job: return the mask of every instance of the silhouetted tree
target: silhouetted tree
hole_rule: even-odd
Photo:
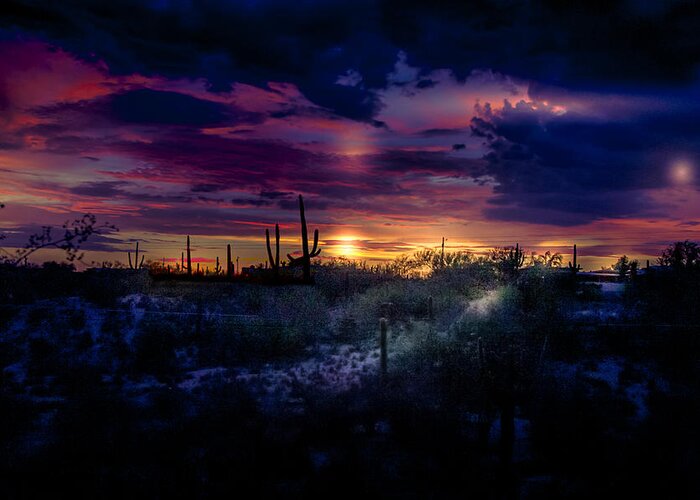
[[[624,255],[619,257],[616,263],[611,267],[618,273],[621,278],[625,278],[629,274],[631,267],[632,262],[630,260],[628,256]]]
[[[539,255],[533,254],[532,260],[533,264],[550,268],[557,268],[561,267],[563,259],[562,255],[557,252],[552,254],[550,251],[546,251],[543,255]]]
[[[681,269],[700,268],[700,247],[697,243],[686,240],[676,242],[668,246],[662,253],[658,260],[661,265],[673,267],[675,269]]]
[[[22,263],[27,263],[29,256],[39,250],[52,247],[64,251],[69,262],[80,261],[84,255],[80,251],[81,245],[87,241],[92,235],[118,231],[117,227],[108,223],[96,226],[96,217],[92,214],[85,214],[81,218],[66,222],[62,225],[63,233],[59,238],[55,239],[52,233],[54,229],[50,226],[43,226],[41,232],[30,235],[27,244],[22,248],[16,250],[15,254],[4,258],[5,262],[15,265]]]

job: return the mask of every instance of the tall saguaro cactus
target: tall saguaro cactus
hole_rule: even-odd
[[[188,234],[187,239],[187,246],[186,250],[187,256],[187,273],[190,277],[192,274],[192,269],[191,254],[190,241],[190,237]]]
[[[231,255],[231,245],[227,243],[227,258],[226,273],[227,277],[231,278],[232,277],[234,273],[232,260]]]
[[[274,278],[279,279],[280,256],[280,236],[279,225],[275,223],[275,236],[276,248],[274,260],[271,248],[269,229],[266,229],[266,243],[269,262],[274,274]]]
[[[442,268],[446,267],[445,266],[445,239],[446,238],[442,237],[441,251],[440,266]]]
[[[573,265],[571,261],[568,264],[569,269],[574,275],[580,271],[581,267],[577,262],[577,248],[576,244],[574,244],[573,249]]]
[[[519,243],[516,243],[515,247],[509,250],[508,259],[512,266],[515,271],[520,268],[524,265],[525,256],[524,252],[519,248]]]
[[[303,279],[305,283],[311,283],[311,259],[319,255],[321,251],[318,247],[319,231],[317,228],[314,232],[313,248],[309,251],[308,232],[306,221],[302,194],[299,196],[299,204],[301,224],[302,244],[302,256],[297,258],[293,257],[289,253],[287,256],[290,262],[290,265],[303,265]]]
[[[133,263],[132,264],[131,253],[132,252],[128,251],[128,257],[129,267],[132,269],[140,269],[143,265],[145,256],[142,256],[140,263],[138,259],[139,255],[139,243],[137,240],[136,244],[135,253],[135,258]]]

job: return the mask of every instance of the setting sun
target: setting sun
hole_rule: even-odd
[[[357,238],[354,236],[339,236],[336,241],[333,249],[333,253],[337,256],[351,259],[357,257],[359,253],[359,250],[356,245]]]
[[[350,258],[355,256],[356,252],[356,248],[351,244],[347,244],[340,247],[339,248],[339,253],[344,257]]]

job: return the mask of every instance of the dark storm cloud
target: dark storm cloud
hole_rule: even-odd
[[[650,2],[614,1],[482,1],[451,3],[399,0],[307,1],[302,3],[273,0],[253,2],[147,2],[132,0],[111,3],[83,0],[50,3],[33,0],[5,0],[0,21],[9,36],[28,32],[57,44],[88,60],[104,59],[113,73],[207,78],[213,90],[227,89],[233,80],[261,85],[269,81],[294,82],[311,101],[350,118],[370,120],[380,107],[372,88],[382,88],[399,49],[409,53],[413,64],[425,69],[450,68],[462,78],[475,68],[489,68],[509,75],[572,87],[596,88],[618,82],[673,82],[690,80],[697,75],[700,47],[697,27],[700,23],[700,3],[681,1]],[[363,79],[356,86],[335,84],[339,75],[356,70]],[[430,87],[435,83],[425,78],[417,86]]]
[[[134,191],[133,188],[139,189],[134,184],[126,181],[99,181],[97,182],[84,182],[72,187],[65,189],[68,193],[76,195],[98,198],[129,200],[135,202],[183,203],[191,201],[192,197],[184,195],[167,195],[150,192],[144,192]],[[59,190],[63,188],[50,184],[36,184],[37,188],[43,186],[49,189]]]
[[[84,101],[61,103],[36,109],[37,114],[42,117],[55,119],[58,123],[50,124],[41,124],[22,131],[49,135],[72,128],[78,128],[108,124],[180,126],[195,127],[209,127],[245,123],[255,124],[264,120],[263,115],[241,110],[231,105],[200,99],[181,93],[140,88]]]
[[[424,89],[431,88],[436,86],[438,82],[433,81],[435,80],[428,79],[424,79],[419,81],[416,83],[416,88],[419,89]]]
[[[116,119],[125,123],[144,124],[185,125],[199,127],[220,125],[243,118],[248,121],[253,117],[251,113],[244,116],[236,116],[235,111],[228,106],[217,103],[196,98],[175,92],[157,91],[149,89],[139,89],[111,96],[109,100],[109,113]]]
[[[245,140],[200,133],[186,129],[172,129],[147,142],[116,139],[110,142],[105,141],[82,143],[76,138],[71,139],[69,147],[75,149],[90,147],[125,155],[138,161],[142,165],[126,171],[107,173],[117,179],[137,183],[152,179],[184,187],[194,192],[210,192],[230,190],[247,191],[263,200],[276,201],[280,206],[286,202],[296,204],[296,198],[286,196],[290,192],[312,194],[339,200],[364,195],[396,192],[395,180],[390,177],[367,176],[348,168],[343,158],[332,154],[311,152],[281,141],[259,140]],[[63,151],[63,145],[54,141],[57,151]]]
[[[700,132],[692,125],[699,110],[690,108],[682,113],[645,112],[633,120],[621,117],[615,121],[593,119],[574,114],[557,116],[548,115],[523,103],[514,107],[509,105],[494,115],[487,110],[484,116],[472,119],[472,131],[475,136],[483,138],[488,151],[484,158],[487,163],[487,172],[496,182],[495,193],[484,213],[492,219],[562,225],[577,225],[608,217],[661,216],[664,208],[648,196],[650,191],[671,185],[669,164],[679,152],[694,155],[700,153]]]
[[[156,3],[131,0],[115,3],[69,0],[56,4],[26,0],[11,0],[3,4],[2,26],[8,29],[18,28],[57,43],[83,58],[106,60],[112,73],[158,75],[173,77],[207,77],[213,90],[226,90],[234,80],[263,86],[267,81],[286,81],[295,83],[316,103],[353,118],[368,119],[374,114],[377,103],[373,94],[359,88],[334,85],[338,75],[352,67],[362,66],[365,83],[381,85],[386,69],[391,67],[397,51],[377,34],[372,17],[376,10],[367,1],[333,2],[312,1],[301,4],[283,1],[239,2],[212,1],[190,4],[183,2]]]
[[[411,60],[421,67],[449,67],[463,76],[475,67],[485,67],[511,75],[545,82],[577,87],[617,82],[660,82],[690,80],[696,76],[700,57],[700,40],[697,36],[697,27],[700,22],[700,7],[699,3],[681,0],[640,2],[622,0],[553,2],[549,1],[479,1],[446,3],[403,0],[389,0],[381,3],[383,30],[389,40],[411,54]]]
[[[433,129],[428,129],[420,131],[416,135],[420,137],[424,137],[429,138],[446,136],[451,135],[463,135],[469,132],[469,130],[465,128],[435,128]]]
[[[466,159],[451,156],[444,152],[436,151],[416,151],[388,150],[375,155],[368,155],[367,162],[372,165],[377,173],[382,175],[393,174],[417,174],[462,177],[472,177],[477,178],[484,174],[484,162],[479,159]]]

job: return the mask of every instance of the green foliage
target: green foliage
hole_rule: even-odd
[[[424,249],[413,254],[412,259],[413,268],[420,271],[426,269],[430,272],[434,273],[446,269],[461,269],[473,264],[476,260],[471,252],[466,251],[446,252],[444,250]]]
[[[429,283],[419,280],[397,280],[388,282],[367,289],[363,294],[355,295],[347,306],[348,315],[356,321],[358,335],[367,337],[375,334],[378,322],[381,317],[387,317],[391,323],[409,322],[415,319],[427,319],[429,297],[433,297],[434,306],[437,322],[441,324],[449,322],[458,307],[463,302],[463,297],[455,290],[443,287],[436,283]]]
[[[519,308],[522,313],[523,328],[529,331],[538,333],[556,330],[563,322],[561,315],[563,305],[568,297],[567,289],[569,277],[552,267],[534,266],[522,270],[516,282],[516,287],[519,297]]]

